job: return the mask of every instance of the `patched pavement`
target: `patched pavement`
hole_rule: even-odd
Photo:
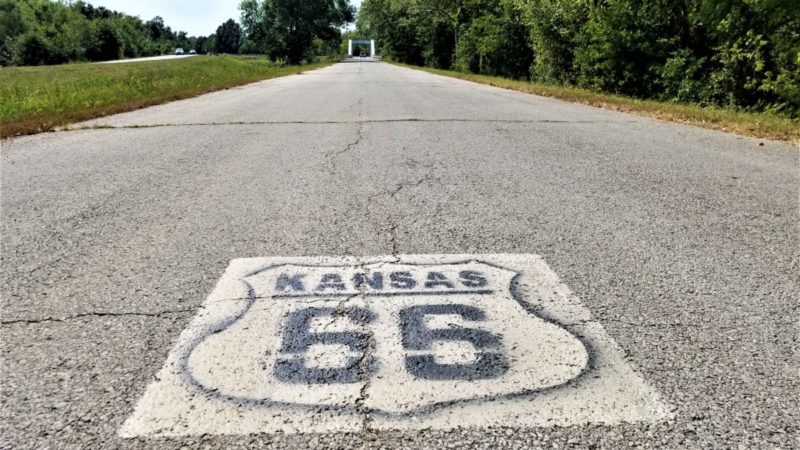
[[[71,130],[2,141],[2,271],[2,448],[127,448],[234,447],[314,448],[759,447],[791,448],[798,445],[797,331],[799,154],[790,146],[581,106],[417,72],[374,61],[352,62],[96,120]]]

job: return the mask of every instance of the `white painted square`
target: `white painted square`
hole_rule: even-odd
[[[495,255],[418,255],[363,257],[281,257],[234,259],[168,357],[167,361],[119,432],[123,437],[290,432],[358,431],[368,429],[402,429],[500,426],[563,426],[593,423],[654,422],[671,416],[656,392],[625,363],[616,344],[539,256],[499,254]]]

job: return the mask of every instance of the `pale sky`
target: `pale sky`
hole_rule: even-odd
[[[156,16],[161,16],[166,24],[174,31],[186,31],[190,36],[207,35],[215,32],[218,26],[231,17],[238,22],[240,14],[238,7],[240,0],[86,0],[94,6],[103,6],[109,9],[123,12],[129,15],[137,16],[144,21],[149,20]],[[362,0],[350,0],[351,4],[359,6]]]

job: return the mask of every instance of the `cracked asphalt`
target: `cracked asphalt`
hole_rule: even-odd
[[[0,206],[2,317],[1,448],[767,448],[800,448],[798,394],[798,340],[800,152],[787,144],[753,139],[513,92],[370,61],[361,60],[78,124],[73,129],[2,141]],[[539,428],[509,428],[310,434],[209,435],[166,439],[123,439],[116,435],[173,345],[232,258],[279,255],[377,255],[404,253],[534,253],[543,257],[620,346],[629,364],[673,407],[674,419],[652,424]]]

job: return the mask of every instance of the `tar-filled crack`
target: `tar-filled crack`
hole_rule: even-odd
[[[7,325],[24,323],[25,324],[35,324],[51,322],[61,322],[78,319],[100,317],[148,317],[161,318],[167,315],[195,312],[196,308],[187,308],[183,309],[169,310],[150,313],[148,312],[92,312],[82,313],[70,316],[60,317],[49,317],[34,319],[16,319],[0,321],[0,325]]]
[[[338,125],[392,123],[470,123],[511,124],[595,124],[618,123],[637,123],[633,120],[624,121],[612,120],[550,120],[546,119],[538,120],[492,119],[426,118],[398,118],[396,119],[374,119],[352,120],[329,120],[307,121],[300,120],[288,121],[237,121],[213,122],[165,123],[122,125],[101,124],[84,126],[72,126],[64,127],[58,131],[93,130],[114,129],[134,129],[168,127],[224,126],[241,125]]]
[[[356,136],[353,141],[346,144],[344,148],[337,150],[331,150],[323,154],[323,159],[326,163],[326,167],[327,167],[332,176],[337,176],[336,165],[336,158],[349,152],[359,144],[363,138],[363,126],[359,124],[356,128]]]
[[[603,323],[613,323],[635,327],[640,328],[706,328],[711,325],[705,324],[699,324],[676,322],[634,322],[622,320],[601,318],[601,319],[596,320]],[[714,326],[714,328],[721,329],[735,329],[746,328],[741,325],[730,327],[726,327]],[[579,324],[584,324],[592,321],[584,321]]]
[[[582,320],[568,321],[562,321],[561,323],[566,326],[579,327],[598,323],[605,324],[618,324],[643,329],[676,328],[708,328],[709,324],[702,324],[678,322],[635,322],[617,319],[604,318],[595,318]],[[734,326],[723,326],[715,325],[714,328],[718,330],[739,330],[748,328],[748,325],[738,324]],[[544,307],[534,307],[531,309],[540,315],[545,315]],[[793,325],[790,323],[783,323],[777,322],[776,325]]]
[[[398,193],[407,188],[418,187],[423,184],[430,181],[439,180],[432,176],[432,173],[429,173],[415,181],[409,182],[402,182],[397,184],[394,189],[387,192],[387,195],[393,199]]]
[[[368,391],[371,385],[370,372],[369,374],[373,359],[373,354],[375,350],[375,340],[374,333],[369,332],[366,348],[358,362],[358,372],[363,381],[363,383],[359,391],[359,395],[355,402],[355,409],[362,417],[362,431],[367,432],[371,432],[371,424],[373,420],[370,416],[369,409],[366,405],[366,401],[369,395]]]
[[[366,405],[366,401],[369,395],[368,391],[370,387],[371,383],[370,373],[374,358],[373,354],[375,350],[375,338],[373,330],[368,327],[367,330],[368,339],[361,355],[357,363],[357,367],[359,378],[363,383],[359,391],[359,394],[354,403],[355,409],[358,414],[362,416],[362,431],[368,433],[372,433],[371,426],[372,419],[370,416],[369,409]],[[358,287],[365,304],[365,308],[369,309],[369,305],[368,296],[365,295],[367,285],[363,284]],[[370,270],[366,268],[365,263],[361,263],[358,267],[366,272]]]
[[[433,170],[431,169],[426,174],[419,178],[412,181],[403,181],[396,184],[390,189],[386,189],[369,197],[368,201],[372,201],[378,198],[383,197],[387,198],[392,201],[396,200],[399,193],[409,188],[415,188],[432,181],[439,181],[439,179],[433,176]],[[390,224],[385,230],[388,236],[388,244],[391,254],[395,259],[399,258],[399,247],[397,235],[398,224],[395,222],[394,218],[389,215],[386,219]]]
[[[333,314],[330,321],[322,327],[326,329],[330,326],[333,325],[338,318],[344,316],[346,303],[357,297],[363,294],[359,293],[358,294],[354,294],[343,298],[338,302],[336,306]]]
[[[397,223],[392,222],[388,228],[389,240],[389,246],[391,250],[391,255],[395,258],[399,258],[399,250],[397,240]]]

